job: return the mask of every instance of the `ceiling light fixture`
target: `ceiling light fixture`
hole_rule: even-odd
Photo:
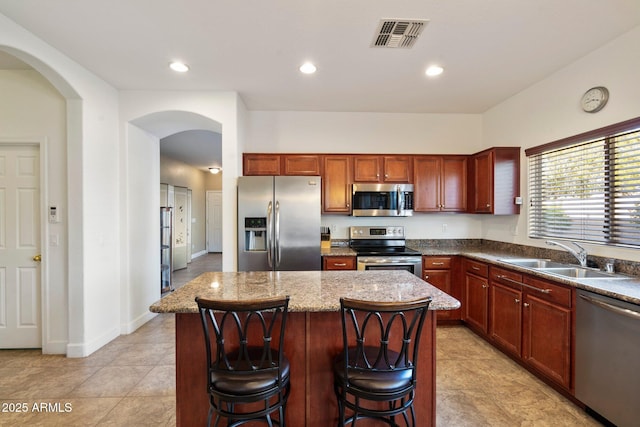
[[[317,69],[315,65],[314,64],[310,62],[307,62],[302,65],[299,68],[300,71],[305,74],[311,74],[315,73]]]
[[[432,77],[437,76],[443,73],[444,70],[443,67],[437,65],[433,65],[433,66],[428,67],[425,73],[427,76]]]
[[[221,168],[219,167],[213,167],[209,168],[210,173],[214,174],[218,174],[221,170]]]
[[[177,61],[174,61],[169,64],[169,67],[174,71],[183,73],[189,71],[189,66],[181,62]]]

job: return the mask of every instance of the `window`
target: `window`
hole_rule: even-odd
[[[640,118],[527,150],[526,154],[529,158],[529,236],[533,238],[561,238],[602,244],[640,247]]]

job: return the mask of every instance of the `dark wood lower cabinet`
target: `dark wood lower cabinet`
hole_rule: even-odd
[[[522,356],[525,362],[550,379],[569,390],[571,386],[571,326],[572,312],[570,308],[562,307],[532,295],[527,295],[524,301],[523,320],[523,352]]]
[[[565,394],[571,395],[574,387],[573,373],[573,329],[575,290],[565,285],[513,271],[491,266],[489,276],[488,315],[486,321],[484,315],[483,298],[485,279],[467,271],[465,284],[464,319],[468,326],[497,347]],[[484,329],[485,321],[488,325],[488,332]]]
[[[491,309],[490,336],[497,346],[510,353],[519,357],[521,355],[522,343],[522,292],[498,283],[492,283],[490,303]]]
[[[465,277],[463,303],[463,319],[470,327],[483,335],[488,334],[488,289],[489,287],[487,278],[477,276],[466,272]]]

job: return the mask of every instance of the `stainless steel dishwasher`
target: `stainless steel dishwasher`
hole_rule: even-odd
[[[575,393],[577,398],[593,410],[619,427],[638,426],[640,422],[640,306],[578,289],[576,312]]]

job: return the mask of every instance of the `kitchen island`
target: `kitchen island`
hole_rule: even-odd
[[[460,307],[460,302],[406,271],[300,271],[296,272],[240,272],[234,273],[212,272],[203,274],[151,306],[150,311],[158,313],[176,313],[176,420],[178,426],[205,425],[209,406],[206,384],[206,369],[203,334],[195,300],[196,296],[213,299],[240,300],[289,295],[290,302],[284,349],[291,364],[291,379],[292,389],[287,408],[287,424],[291,426],[324,427],[336,424],[338,411],[333,389],[332,361],[342,348],[341,323],[339,312],[339,297],[381,301],[406,301],[427,297],[432,298],[421,340],[415,408],[417,417],[424,426],[435,426],[435,310],[451,310]]]

